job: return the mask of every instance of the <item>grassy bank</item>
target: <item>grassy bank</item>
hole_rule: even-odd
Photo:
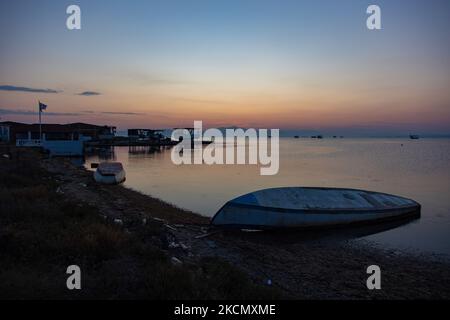
[[[395,249],[375,247],[366,241],[353,241],[356,238],[396,226],[360,227],[352,230],[308,233],[298,232],[253,233],[234,231],[208,233],[208,219],[151,197],[121,186],[108,186],[97,184],[89,171],[75,166],[65,159],[48,159],[27,149],[13,150],[11,159],[4,158],[0,150],[0,298],[9,299],[214,299],[256,299],[269,298],[316,299],[450,299],[450,263],[427,253],[415,254]],[[66,268],[73,264],[82,267],[82,291],[70,291],[66,289]],[[366,268],[371,265],[379,265],[382,271],[382,290],[368,290]]]
[[[94,203],[81,201],[61,191],[62,181],[54,174],[43,168],[41,164],[42,156],[37,152],[12,150],[11,158],[0,157],[0,299],[209,299],[275,298],[280,296],[275,290],[255,284],[243,273],[219,258],[202,257],[174,265],[168,248],[170,237],[164,224],[152,219],[140,224],[135,223],[132,228],[111,219]],[[74,264],[80,266],[82,273],[82,290],[69,291],[66,287],[66,267]],[[157,214],[164,219],[164,206]],[[174,219],[172,211],[167,218]]]

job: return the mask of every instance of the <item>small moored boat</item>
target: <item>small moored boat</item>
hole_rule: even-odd
[[[409,217],[416,217],[420,215],[420,204],[412,200],[394,195],[353,189],[325,188],[288,187],[284,188],[267,189],[247,194],[234,199],[225,204],[216,214],[210,224],[217,226],[253,229],[298,228],[325,227],[363,223],[371,223]]]
[[[125,181],[126,177],[125,172],[121,163],[117,162],[105,162],[99,164],[94,174],[94,178],[97,182],[105,184],[119,184]]]

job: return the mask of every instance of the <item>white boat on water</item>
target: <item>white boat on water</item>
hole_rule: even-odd
[[[371,223],[409,217],[416,217],[420,215],[420,204],[407,198],[381,193],[353,189],[321,188],[287,187],[261,190],[238,197],[228,202],[216,213],[211,222],[212,226],[253,229],[296,228],[327,227],[360,223]]]
[[[117,162],[105,162],[99,164],[94,174],[94,178],[97,182],[105,184],[119,184],[124,182],[126,178],[125,171],[121,163]]]

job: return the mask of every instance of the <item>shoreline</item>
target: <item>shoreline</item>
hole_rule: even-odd
[[[97,208],[102,219],[118,227],[127,234],[138,235],[141,242],[153,241],[167,257],[172,265],[179,265],[183,268],[198,268],[205,259],[217,259],[224,261],[245,274],[251,284],[271,292],[270,296],[288,299],[450,299],[450,262],[431,259],[432,254],[422,254],[417,256],[402,250],[378,248],[366,243],[355,243],[344,237],[339,238],[316,235],[305,237],[295,233],[249,233],[234,231],[225,231],[209,234],[208,224],[210,219],[188,211],[122,186],[106,186],[97,184],[92,177],[92,172],[84,168],[75,167],[66,158],[40,159],[39,166],[49,173],[56,193],[64,199],[70,199],[80,204]],[[382,290],[368,290],[366,286],[367,275],[366,268],[374,264],[379,265],[382,271]],[[255,292],[253,297],[237,297],[241,299],[256,298],[262,296]],[[224,299],[222,295],[216,299]]]

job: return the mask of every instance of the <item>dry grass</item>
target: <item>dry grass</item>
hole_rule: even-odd
[[[97,208],[74,201],[56,192],[58,185],[50,174],[39,167],[39,153],[23,152],[18,155],[14,153],[11,160],[0,158],[0,299],[210,299],[272,298],[280,296],[272,290],[253,285],[246,276],[225,262],[214,259],[208,259],[192,265],[175,266],[171,264],[165,252],[158,241],[151,240],[163,236],[164,230],[157,224],[150,224],[135,232],[129,233],[121,227],[101,217]],[[73,264],[80,265],[82,272],[82,291],[69,291],[66,287],[66,267]]]

